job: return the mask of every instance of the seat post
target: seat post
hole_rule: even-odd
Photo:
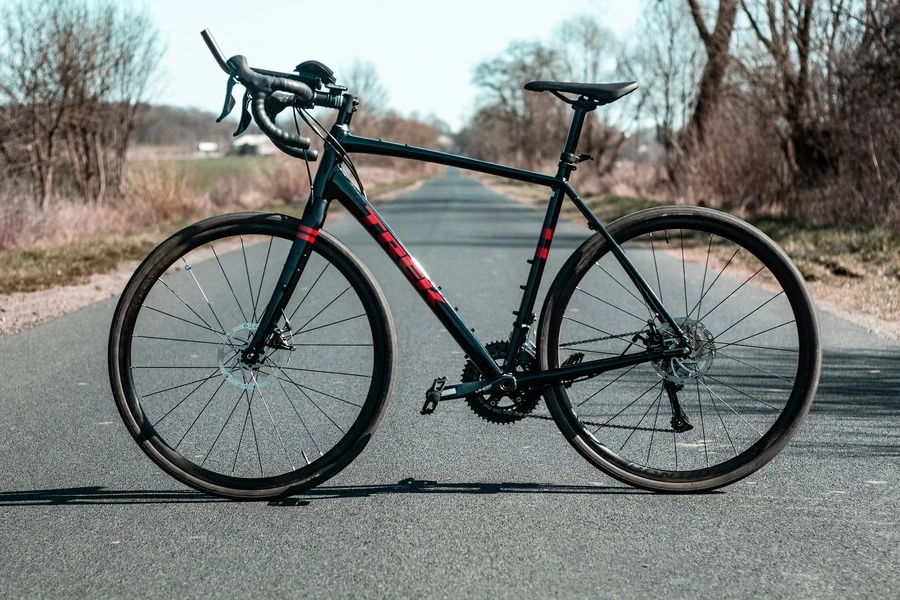
[[[577,162],[575,153],[586,116],[596,108],[596,104],[590,103],[576,102],[572,104],[574,113],[563,152],[561,153],[557,177],[567,179],[575,168]]]

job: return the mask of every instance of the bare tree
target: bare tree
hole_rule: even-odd
[[[702,143],[708,121],[712,118],[721,99],[721,92],[731,57],[729,49],[737,12],[738,0],[719,0],[714,27],[709,29],[703,11],[697,0],[687,0],[695,26],[706,51],[707,59],[701,76],[694,103],[694,111],[685,134],[696,137],[697,141]]]
[[[552,152],[558,152],[566,131],[560,127],[560,103],[549,95],[524,91],[523,87],[527,82],[538,79],[555,79],[563,71],[558,52],[537,42],[516,41],[511,43],[505,52],[477,65],[474,70],[473,81],[483,92],[479,113],[470,128],[478,126],[465,136],[471,153],[490,159],[505,159],[530,168],[556,156]],[[500,150],[500,155],[486,154],[487,149]]]
[[[22,174],[15,168],[24,166],[14,157],[27,156],[27,176],[30,180],[33,195],[39,207],[45,207],[52,193],[65,121],[69,111],[73,82],[70,74],[73,67],[71,59],[76,43],[73,27],[61,29],[53,21],[62,11],[65,0],[51,0],[42,3],[16,2],[3,6],[0,54],[0,101],[4,105],[1,116],[5,133],[2,143],[2,153],[13,176]]]
[[[3,157],[22,151],[30,157],[28,175],[37,204],[43,208],[60,183],[57,173],[64,167],[74,190],[87,201],[102,201],[110,191],[117,192],[121,181],[126,152],[161,50],[155,28],[146,14],[127,12],[110,1],[89,3],[85,0],[51,0],[39,3],[17,0],[5,6],[0,34],[0,99],[6,106],[2,114],[5,129],[15,132],[11,140],[4,140]]]
[[[583,14],[563,22],[558,28],[554,37],[554,47],[558,52],[563,69],[562,78],[580,82],[596,82],[611,81],[617,65],[616,47],[617,43],[615,35],[596,20]],[[588,149],[595,157],[590,166],[596,175],[601,176],[609,173],[617,162],[623,145],[629,137],[623,127],[613,124],[611,115],[622,114],[622,110],[612,113],[607,109],[600,109],[587,117],[582,131],[581,147]],[[570,118],[570,114],[564,112],[560,119],[564,122]],[[566,108],[560,103],[559,107]]]

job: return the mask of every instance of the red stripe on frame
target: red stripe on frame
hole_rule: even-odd
[[[545,239],[549,242],[552,239],[554,231],[553,230],[548,228],[544,228],[541,233],[541,234],[540,238]]]
[[[318,231],[303,225],[299,225],[297,232],[296,237],[305,241],[309,243],[313,243],[317,237]]]
[[[549,249],[547,248],[542,248],[540,247],[536,249],[535,258],[546,259],[549,253]]]

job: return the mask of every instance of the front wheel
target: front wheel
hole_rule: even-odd
[[[738,219],[716,211],[693,207],[662,207],[634,213],[611,224],[609,230],[685,334],[692,350],[689,356],[643,363],[585,380],[550,388],[544,393],[550,410],[563,435],[589,462],[615,478],[638,487],[665,492],[698,492],[724,486],[751,474],[772,459],[788,442],[809,410],[817,387],[821,360],[816,316],[803,280],[784,252],[760,231]],[[655,315],[599,233],[576,250],[554,281],[542,311],[539,360],[543,369],[557,368],[564,362],[597,360],[676,344],[676,332]]]
[[[364,447],[380,421],[393,383],[395,346],[393,324],[381,292],[371,275],[345,247],[323,231],[316,240],[309,260],[263,356],[249,362],[242,352],[254,335],[292,245],[299,222],[294,218],[272,214],[247,213],[213,217],[183,230],[161,244],[144,261],[125,288],[114,315],[109,344],[109,370],[115,401],[129,432],[152,460],[175,478],[202,491],[231,498],[260,499],[283,497],[321,483],[345,467]]]

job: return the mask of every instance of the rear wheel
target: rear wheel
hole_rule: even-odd
[[[393,383],[394,331],[382,294],[370,274],[346,248],[323,231],[318,235],[309,261],[264,356],[250,362],[242,353],[258,326],[297,231],[297,219],[269,214],[236,214],[207,219],[174,235],[151,253],[128,283],[115,312],[110,340],[109,367],[115,399],[126,426],[144,451],[169,474],[202,491],[233,498],[260,499],[289,495],[325,481],[346,466],[365,446],[382,416]]]
[[[801,277],[782,250],[760,231],[734,217],[704,208],[666,207],[638,212],[615,222],[608,228],[690,340],[691,356],[644,363],[545,391],[548,407],[565,437],[588,461],[617,479],[647,489],[674,492],[704,491],[727,485],[759,469],[785,446],[809,410],[817,387],[821,360],[815,312]],[[557,368],[567,359],[589,361],[675,344],[676,333],[654,315],[599,233],[575,251],[554,281],[542,312],[540,358],[542,369]]]

